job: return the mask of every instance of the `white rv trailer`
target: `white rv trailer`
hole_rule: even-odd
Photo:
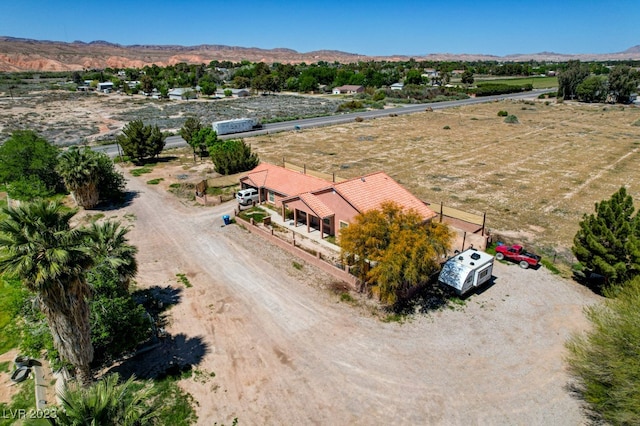
[[[476,288],[491,280],[494,257],[484,252],[471,248],[452,256],[444,265],[439,275],[439,282],[445,285],[452,287],[458,295],[463,295],[471,290]]]

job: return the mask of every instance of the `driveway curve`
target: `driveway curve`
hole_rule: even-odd
[[[205,373],[180,383],[197,400],[198,424],[230,423],[236,416],[241,424],[348,424],[361,425],[384,424],[529,424],[582,424],[586,422],[579,403],[565,388],[569,380],[563,364],[564,342],[571,332],[583,330],[587,325],[581,310],[598,299],[581,287],[550,274],[547,270],[522,270],[516,265],[495,263],[495,284],[480,294],[473,295],[454,309],[445,309],[401,323],[386,323],[369,313],[365,305],[355,306],[342,302],[327,289],[332,279],[309,265],[294,269],[294,258],[235,225],[222,227],[221,215],[233,213],[233,203],[208,208],[185,205],[170,194],[144,183],[143,179],[129,177],[128,188],[138,194],[121,213],[134,217],[130,241],[139,248],[139,286],[180,286],[175,274],[185,274],[193,287],[183,287],[180,303],[171,308],[170,333],[199,339],[206,344],[203,357],[195,369]]]

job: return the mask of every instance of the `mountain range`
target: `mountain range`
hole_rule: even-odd
[[[282,63],[314,63],[320,61],[347,63],[372,60],[405,61],[410,59],[440,61],[488,61],[519,62],[531,60],[553,62],[564,62],[575,59],[583,61],[630,60],[640,60],[640,44],[621,52],[605,54],[566,54],[546,52],[500,56],[480,54],[458,54],[438,53],[419,55],[368,56],[333,50],[321,50],[303,53],[288,48],[263,49],[259,48],[203,44],[195,46],[163,45],[121,45],[103,41],[81,42],[83,41],[66,42],[38,40],[0,36],[0,72],[37,71],[67,71],[88,69],[119,68],[141,68],[147,65],[167,66],[182,62],[200,64],[207,64],[213,60],[237,62],[247,60],[251,62]]]

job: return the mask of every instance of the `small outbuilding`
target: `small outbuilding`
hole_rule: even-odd
[[[439,276],[439,282],[453,288],[458,295],[462,295],[478,287],[491,280],[494,257],[484,252],[470,248],[451,258],[444,264]]]

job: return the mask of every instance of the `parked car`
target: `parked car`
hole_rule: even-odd
[[[236,199],[240,205],[249,205],[255,202],[259,202],[259,194],[257,189],[253,188],[249,188],[238,191],[236,194]]]
[[[525,251],[522,246],[518,245],[507,246],[499,243],[496,249],[496,259],[501,260],[506,259],[518,263],[522,269],[526,269],[530,267],[537,267],[541,259],[539,255]]]

